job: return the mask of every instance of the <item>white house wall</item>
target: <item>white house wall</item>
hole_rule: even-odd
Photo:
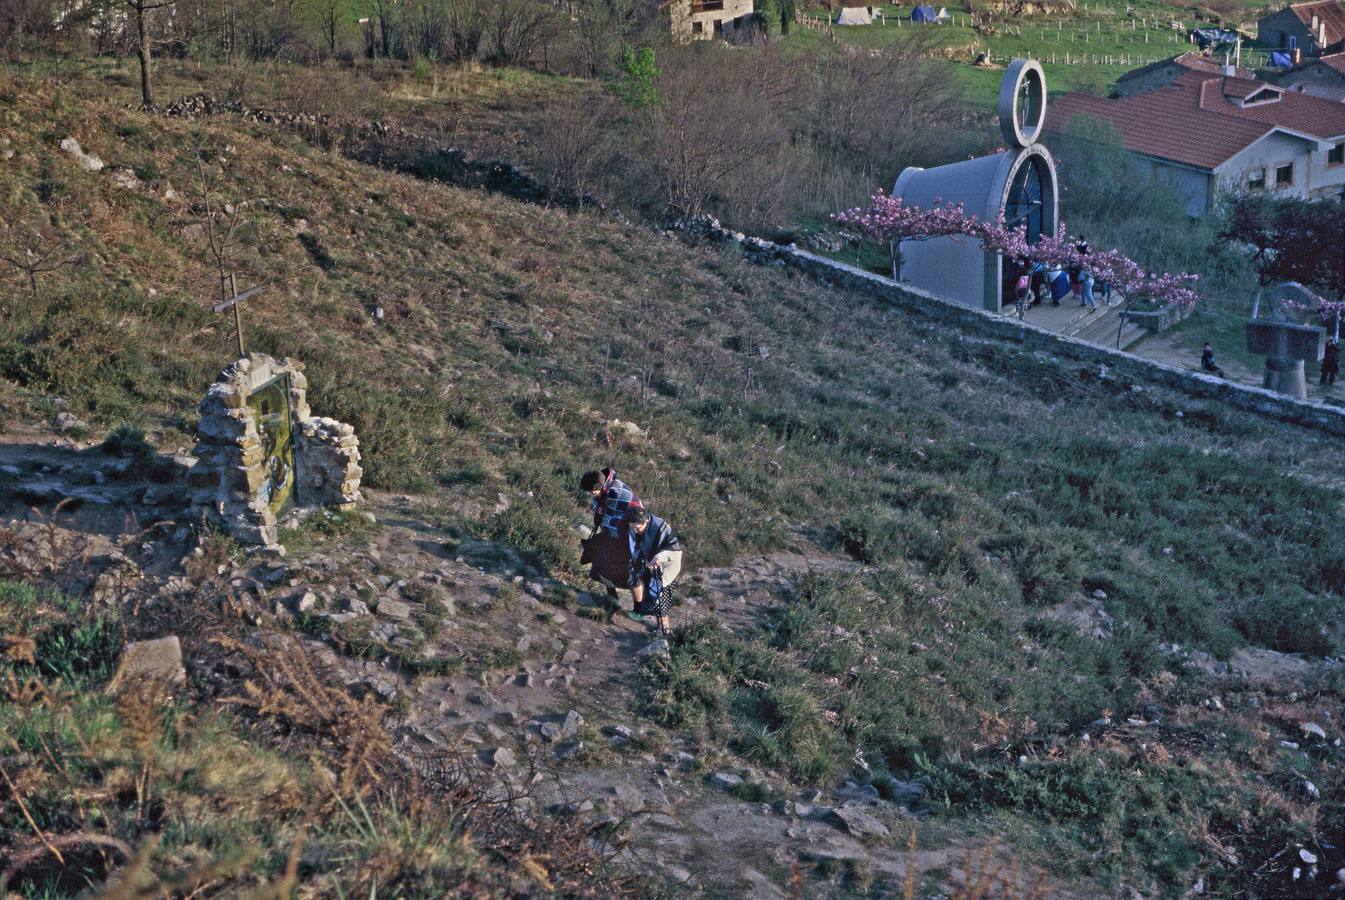
[[[1324,150],[1318,151],[1314,150],[1310,155],[1309,170],[1308,196],[1314,198],[1324,198],[1338,199],[1345,184],[1345,164],[1328,164],[1328,152]],[[1341,135],[1334,143],[1345,142],[1345,135]]]
[[[1234,192],[1246,189],[1249,171],[1262,166],[1266,171],[1266,191],[1271,194],[1284,194],[1306,198],[1323,194],[1337,197],[1341,185],[1345,185],[1345,166],[1327,166],[1327,150],[1320,150],[1305,140],[1281,134],[1271,134],[1252,144],[1215,169],[1220,192]],[[1293,180],[1291,184],[1281,188],[1275,186],[1275,167],[1290,162],[1294,163]]]

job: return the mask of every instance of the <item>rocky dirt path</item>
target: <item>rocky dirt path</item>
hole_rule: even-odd
[[[0,513],[17,540],[0,554],[13,571],[33,571],[99,603],[134,602],[137,628],[180,630],[192,672],[190,623],[172,618],[199,594],[195,580],[206,576],[227,592],[232,612],[250,623],[254,643],[287,636],[303,647],[323,672],[357,694],[373,693],[386,702],[398,751],[412,757],[454,752],[474,762],[516,800],[538,814],[580,816],[619,862],[678,886],[679,894],[746,897],[823,896],[841,892],[899,895],[910,868],[918,884],[948,886],[987,842],[925,819],[917,785],[896,803],[881,799],[874,788],[845,781],[803,790],[704,739],[655,726],[641,712],[637,688],[642,655],[658,651],[647,628],[619,613],[609,619],[604,598],[549,578],[508,546],[451,536],[432,524],[428,500],[373,494],[366,508],[379,523],[332,535],[300,526],[285,558],[221,552],[199,542],[159,479],[147,478],[113,454],[35,434],[0,442]],[[801,539],[794,548],[688,573],[675,624],[713,615],[733,630],[749,630],[810,571],[841,571],[855,565]],[[223,693],[239,689],[218,672],[197,672],[197,681]],[[906,842],[915,827],[921,848],[908,853]]]
[[[341,662],[353,684],[372,677],[410,701],[397,733],[409,753],[449,747],[465,750],[538,812],[586,818],[598,839],[609,840],[615,860],[678,885],[685,893],[766,898],[825,895],[843,889],[890,895],[906,882],[908,865],[918,884],[947,884],[980,847],[923,820],[918,785],[903,805],[881,799],[875,789],[842,781],[824,790],[794,788],[722,748],[649,724],[639,709],[637,686],[642,655],[657,651],[657,642],[645,627],[618,613],[608,622],[597,594],[579,593],[574,609],[564,610],[545,602],[558,586],[509,556],[506,548],[460,544],[441,558],[418,534],[423,530],[403,518],[387,527],[374,545],[351,551],[355,558],[373,551],[381,562],[405,567],[394,586],[417,570],[450,587],[458,617],[444,623],[438,651],[480,660],[512,647],[507,665],[415,680],[375,662]],[[754,628],[765,610],[777,604],[807,572],[853,569],[855,564],[814,547],[748,557],[732,565],[691,572],[674,624],[713,615],[734,630]],[[910,854],[906,843],[913,826],[920,831],[921,848]],[[381,601],[373,618],[383,619],[387,601]]]

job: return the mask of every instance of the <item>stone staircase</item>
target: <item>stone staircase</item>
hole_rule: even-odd
[[[1093,344],[1110,348],[1127,349],[1147,334],[1146,330],[1130,322],[1121,325],[1121,303],[1115,302],[1113,306],[1101,308],[1094,313],[1082,309],[1060,333]],[[1120,340],[1118,345],[1118,329],[1120,334]]]

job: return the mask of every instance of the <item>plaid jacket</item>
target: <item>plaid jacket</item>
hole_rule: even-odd
[[[610,468],[603,468],[602,473],[606,479],[604,486],[604,492],[601,499],[595,498],[592,502],[595,528],[603,528],[614,538],[618,537],[621,526],[629,509],[644,506],[629,486],[617,478],[614,470]]]

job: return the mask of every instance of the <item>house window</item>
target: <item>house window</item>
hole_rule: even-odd
[[[1247,181],[1247,188],[1251,191],[1264,191],[1266,184],[1266,171],[1264,167],[1258,167],[1249,171]]]
[[[1294,169],[1294,164],[1292,162],[1275,166],[1275,186],[1277,189],[1291,187],[1293,183]]]
[[[1328,151],[1327,156],[1327,164],[1330,166],[1340,165],[1345,162],[1345,141],[1333,145]]]
[[[1243,102],[1243,107],[1247,106],[1264,103],[1274,102],[1280,100],[1280,92],[1270,89],[1263,89],[1257,91],[1246,98]]]
[[[715,34],[722,36],[723,32],[723,20],[716,20],[714,23],[714,30]]]
[[[699,34],[703,33],[703,23],[699,21],[692,23],[692,34]]]

